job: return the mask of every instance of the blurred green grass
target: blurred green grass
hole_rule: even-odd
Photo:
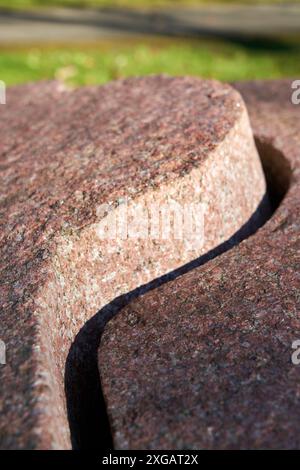
[[[299,77],[300,73],[300,44],[298,40],[271,44],[242,44],[221,40],[199,39],[195,40],[173,39],[143,39],[139,40],[115,40],[87,45],[0,48],[0,77],[9,85],[45,79],[58,79],[75,86],[103,83],[114,79],[136,75],[144,75],[156,73],[166,73],[174,75],[180,75],[187,74],[223,80],[236,80],[262,78]]]
[[[167,7],[181,6],[198,5],[205,4],[210,5],[214,3],[231,4],[235,3],[242,4],[277,4],[281,4],[300,3],[300,0],[219,0],[0,0],[0,8],[19,9],[25,8],[46,7],[54,7],[58,6],[63,7],[114,7],[135,8],[169,6]]]

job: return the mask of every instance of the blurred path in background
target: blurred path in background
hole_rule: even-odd
[[[8,44],[44,42],[81,42],[113,37],[130,37],[143,34],[152,35],[179,36],[195,37],[199,36],[218,37],[232,39],[244,37],[269,37],[288,34],[295,35],[300,33],[300,5],[270,6],[239,6],[235,5],[219,6],[214,5],[191,8],[173,8],[148,11],[150,10],[99,9],[95,10],[61,9],[22,11],[0,11],[0,44]]]

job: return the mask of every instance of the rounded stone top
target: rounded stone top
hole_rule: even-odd
[[[23,227],[38,238],[40,231],[43,239],[60,229],[62,220],[69,226],[79,228],[95,221],[97,217],[95,208],[102,203],[114,204],[122,197],[132,198],[164,183],[185,175],[202,162],[225,138],[246,111],[240,94],[229,86],[216,81],[187,77],[151,76],[116,81],[100,87],[83,87],[70,91],[58,82],[43,82],[8,88],[6,106],[1,107],[0,151],[2,186],[3,227],[10,231],[13,226]],[[12,243],[7,253],[8,259],[16,252]],[[249,123],[244,121],[243,127],[249,126],[247,140],[251,133]]]
[[[2,165],[8,166],[10,162],[14,162],[14,172],[22,175],[22,182],[18,182],[28,193],[39,187],[46,195],[53,194],[51,204],[58,200],[71,198],[75,190],[89,191],[101,196],[102,201],[115,193],[119,195],[122,187],[134,194],[142,190],[145,185],[155,185],[176,175],[185,173],[204,159],[206,155],[222,141],[244,108],[240,95],[229,86],[215,81],[186,77],[151,76],[142,78],[134,78],[113,82],[101,87],[82,88],[70,91],[55,83],[33,84],[8,89],[7,105],[2,111],[2,124],[0,132],[0,153]],[[33,167],[36,175],[34,182],[30,181]],[[14,133],[13,144],[11,137],[12,129]]]
[[[0,428],[0,435],[5,436],[5,448],[64,448],[70,445],[64,397],[65,389],[63,378],[68,353],[83,323],[111,301],[188,263],[234,236],[256,212],[265,194],[265,180],[254,142],[245,106],[239,94],[228,85],[189,77],[179,78],[152,76],[118,81],[103,86],[67,90],[59,83],[32,84],[7,89],[7,105],[1,107],[0,152],[1,187],[0,192],[0,261],[1,278],[0,287],[2,326],[1,339],[5,341],[12,361],[1,377],[0,392],[6,410]],[[97,211],[102,203],[110,203],[110,216],[126,197],[133,204],[140,201],[148,211],[152,204],[162,206],[170,199],[184,209],[187,205],[203,205],[208,215],[203,223],[205,234],[200,236],[202,243],[194,245],[176,233],[169,237],[124,238],[102,239],[95,228],[106,218]]]

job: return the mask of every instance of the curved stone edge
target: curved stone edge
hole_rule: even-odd
[[[64,380],[65,364],[71,344],[83,324],[98,310],[120,294],[125,293],[193,259],[203,252],[198,249],[193,251],[179,243],[169,243],[159,247],[130,244],[122,246],[123,260],[112,260],[112,254],[107,255],[109,247],[99,244],[96,231],[99,220],[94,215],[96,200],[81,208],[76,212],[76,198],[82,196],[81,190],[66,206],[58,206],[48,188],[34,187],[34,168],[40,163],[29,159],[22,160],[22,153],[40,155],[45,145],[45,152],[53,152],[58,126],[55,120],[66,104],[83,118],[86,112],[81,105],[91,106],[97,95],[97,89],[72,92],[62,89],[58,83],[14,88],[8,101],[12,103],[7,115],[7,126],[17,129],[16,142],[12,143],[8,133],[4,134],[1,150],[9,157],[3,168],[13,183],[12,167],[17,175],[17,195],[11,190],[8,198],[30,208],[27,222],[30,226],[23,246],[22,216],[17,227],[12,226],[6,237],[16,249],[2,264],[2,309],[3,328],[1,334],[7,342],[7,365],[2,369],[1,388],[1,448],[70,448],[70,439],[65,400]],[[171,178],[169,182],[156,186],[155,201],[179,189],[181,201],[192,200],[199,196],[194,181],[211,174],[213,169],[216,177],[225,178],[223,168],[214,165],[220,151],[228,160],[228,201],[216,201],[216,227],[223,227],[222,219],[217,220],[221,213],[233,210],[235,201],[241,196],[241,213],[235,215],[222,234],[217,228],[203,249],[207,250],[229,238],[254,211],[265,190],[260,165],[256,156],[245,108],[237,94],[232,92],[239,105],[236,124],[225,140],[221,142],[200,169],[189,167],[187,172]],[[62,182],[71,178],[69,170],[71,161],[79,171],[76,151],[71,129],[66,144],[68,148],[68,167],[62,172],[54,160],[50,161]],[[248,189],[254,197],[245,197],[244,193],[248,183],[238,165],[241,152],[248,158],[248,168],[257,183]],[[28,164],[33,171],[27,183],[32,189],[32,197],[24,198],[26,192],[22,186],[22,170]],[[114,263],[125,270],[123,277],[112,282],[111,276],[115,270]],[[212,194],[217,193],[216,180],[205,177]],[[48,204],[52,207],[56,217],[48,224]],[[240,186],[232,187],[236,168]],[[29,132],[31,120],[37,132],[33,138]],[[123,84],[113,84],[120,98]],[[91,154],[90,150],[83,149],[85,164]],[[214,82],[214,99],[218,100],[218,84]],[[163,78],[152,77],[158,87]],[[196,79],[182,79],[187,86]],[[141,259],[150,263],[141,269]],[[24,109],[15,121],[17,109]],[[144,188],[143,198],[152,191]],[[53,137],[54,143],[49,141],[47,131]],[[134,82],[142,88],[143,80]],[[35,105],[43,99],[43,107]],[[227,97],[231,89],[225,86]],[[236,162],[233,166],[230,157]]]
[[[300,282],[300,203],[300,108],[291,104],[291,81],[276,81],[235,83],[247,105],[257,144],[279,192],[290,185],[283,201],[271,219],[254,235],[231,250],[200,267],[134,300],[106,325],[99,349],[99,369],[114,441],[115,449],[132,449],[300,448],[299,427],[300,368],[291,363],[292,342],[300,338],[300,300],[299,296]]]

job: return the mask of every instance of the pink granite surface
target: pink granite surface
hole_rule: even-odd
[[[106,326],[99,350],[99,369],[115,447],[119,449],[173,449],[300,448],[300,438],[298,430],[300,418],[300,367],[291,363],[292,342],[300,338],[300,133],[300,107],[291,104],[291,81],[235,83],[246,102],[258,147],[270,182],[273,199],[284,198],[272,218],[254,235],[220,256],[174,280],[137,298],[116,315]]]
[[[8,449],[48,449],[67,448],[71,446],[65,394],[65,369],[71,346],[83,326],[100,309],[117,297],[191,261],[233,236],[258,209],[266,191],[264,176],[254,144],[245,106],[239,94],[228,85],[191,78],[150,77],[117,82],[101,87],[67,90],[57,83],[32,84],[8,89],[6,106],[1,106],[0,151],[1,191],[0,197],[1,227],[0,251],[1,337],[7,348],[7,365],[0,365],[0,447]],[[129,240],[114,242],[98,239],[98,225],[103,220],[102,203],[108,204],[110,213],[116,211],[125,199],[146,204],[165,202],[166,198],[173,198],[180,203],[205,202],[209,216],[204,244],[200,247],[193,248],[173,238],[159,243],[155,240]],[[114,359],[108,354],[106,373]],[[116,387],[111,396],[113,402],[120,389]],[[78,374],[71,385],[76,393]],[[127,337],[126,330],[115,355]],[[105,376],[106,395],[110,386]],[[79,408],[86,406],[79,400]]]

